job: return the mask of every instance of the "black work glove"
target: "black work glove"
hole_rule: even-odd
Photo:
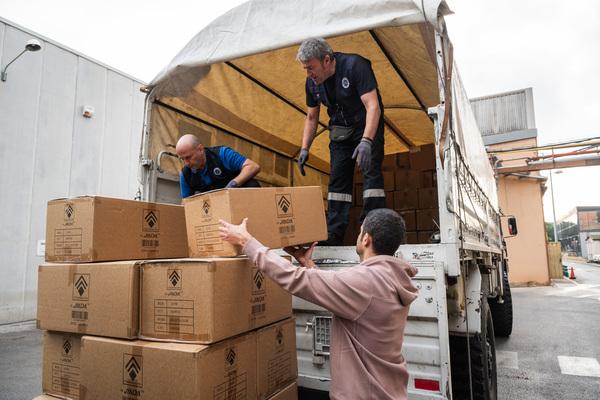
[[[304,166],[308,160],[309,156],[309,150],[304,148],[303,149],[302,148],[298,157],[298,167],[300,172],[303,176],[307,175],[305,173]]]
[[[237,188],[239,186],[237,182],[235,180],[232,180],[226,185],[225,189]]]
[[[359,167],[363,175],[369,170],[371,163],[371,152],[372,144],[371,140],[367,139],[368,138],[363,138],[358,145],[355,150],[352,156],[352,159],[356,159]]]

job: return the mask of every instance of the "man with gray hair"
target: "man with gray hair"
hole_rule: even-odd
[[[328,198],[328,241],[322,244],[333,245],[342,245],[349,218],[349,213],[352,203],[352,192],[355,163],[357,163],[364,178],[363,209],[360,219],[361,223],[369,210],[385,207],[385,196],[381,166],[384,155],[384,133],[383,104],[377,87],[377,83],[370,61],[358,55],[334,52],[324,39],[317,38],[305,40],[298,49],[297,58],[302,64],[307,76],[305,87],[307,110],[303,133],[302,145],[298,160],[299,171],[304,175],[304,167],[308,160],[310,147],[314,139],[319,118],[321,104],[326,105],[329,118],[330,144],[330,163],[331,167]]]

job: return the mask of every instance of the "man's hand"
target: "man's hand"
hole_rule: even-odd
[[[371,153],[371,149],[372,145],[370,139],[363,138],[358,145],[355,150],[352,156],[352,159],[356,159],[359,167],[363,175],[369,170],[371,164],[371,160],[372,156]]]
[[[299,246],[292,246],[286,247],[282,249],[292,256],[303,266],[307,268],[312,268],[317,266],[312,259],[312,254],[317,243],[318,242],[314,242],[310,247],[306,248]]]
[[[232,244],[236,246],[244,247],[248,241],[252,239],[252,237],[247,230],[247,218],[244,218],[240,225],[234,225],[227,222],[223,220],[219,220],[220,225],[219,230],[219,237],[223,240]]]
[[[237,188],[239,186],[237,182],[233,178],[225,187],[225,189]]]
[[[308,160],[309,156],[309,150],[305,148],[302,148],[300,152],[298,159],[298,166],[299,170],[303,177],[305,174],[304,166]]]

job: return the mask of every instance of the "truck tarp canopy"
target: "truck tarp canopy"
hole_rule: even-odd
[[[435,58],[435,32],[443,23],[442,16],[450,11],[442,0],[347,0],[343,1],[269,0],[251,0],[227,12],[198,33],[150,84],[152,99],[207,123],[293,158],[299,152],[306,109],[304,90],[306,75],[296,56],[298,44],[309,37],[326,37],[335,51],[359,54],[371,60],[384,104],[386,154],[406,151],[411,147],[434,142],[433,125],[427,114],[427,108],[440,103]],[[310,163],[322,170],[328,170],[329,159],[326,110],[321,109],[318,135],[311,149]]]

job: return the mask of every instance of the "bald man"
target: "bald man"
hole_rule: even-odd
[[[176,146],[176,152],[185,165],[180,174],[180,189],[182,198],[188,197],[195,194],[222,188],[253,187],[260,187],[259,183],[253,178],[260,172],[260,166],[255,162],[247,158],[227,146],[204,147],[196,136],[187,133],[179,139]]]

